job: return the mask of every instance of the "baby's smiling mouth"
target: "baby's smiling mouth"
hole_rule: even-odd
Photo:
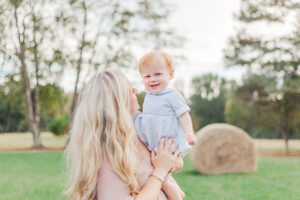
[[[150,86],[151,88],[155,88],[159,86],[161,84],[157,83],[159,84],[151,84]]]

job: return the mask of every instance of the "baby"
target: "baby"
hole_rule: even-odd
[[[196,141],[193,131],[191,118],[189,114],[190,109],[182,96],[176,89],[168,88],[169,81],[174,77],[174,70],[171,59],[166,53],[159,51],[152,51],[140,59],[139,66],[139,71],[143,79],[146,90],[146,94],[143,105],[143,113],[136,118],[135,125],[140,138],[148,148],[150,151],[154,149],[157,153],[158,150],[159,142],[162,137],[168,138],[172,137],[179,150],[180,155],[183,155],[192,148],[190,145],[195,145]]]

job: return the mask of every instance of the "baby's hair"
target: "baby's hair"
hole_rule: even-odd
[[[152,51],[148,53],[141,58],[139,62],[139,72],[141,73],[142,66],[156,58],[163,58],[165,61],[169,70],[171,71],[175,71],[174,70],[172,63],[172,60],[170,56],[166,53],[158,50],[153,50],[155,51]]]

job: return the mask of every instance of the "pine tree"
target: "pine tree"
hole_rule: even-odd
[[[293,116],[299,111],[299,106],[300,98],[299,94],[300,86],[300,60],[299,39],[300,41],[299,29],[300,3],[293,0],[242,0],[239,13],[235,16],[238,22],[237,33],[229,39],[229,45],[224,51],[224,59],[228,66],[236,66],[247,67],[247,72],[249,77],[253,74],[264,74],[277,81],[277,86],[268,91],[267,98],[257,98],[262,102],[276,104],[277,113],[280,119],[280,123],[279,128],[286,145],[286,153],[288,154],[289,150],[288,146],[289,134],[293,128],[294,120]]]

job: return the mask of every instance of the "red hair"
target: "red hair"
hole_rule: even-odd
[[[139,72],[141,73],[142,66],[143,66],[148,63],[154,60],[155,59],[163,59],[165,62],[167,66],[170,71],[174,71],[173,64],[172,66],[172,61],[170,56],[164,52],[157,50],[155,50],[148,53],[141,58],[139,62]]]

